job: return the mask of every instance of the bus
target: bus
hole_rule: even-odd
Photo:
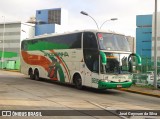
[[[21,63],[21,72],[29,76],[33,80],[38,80],[41,78],[57,81],[63,83],[73,84],[76,88],[81,89],[83,86],[96,88],[99,89],[106,89],[125,88],[129,88],[132,84],[132,72],[135,71],[137,66],[141,64],[141,57],[137,54],[132,53],[130,50],[129,44],[125,36],[125,35],[109,32],[98,30],[83,30],[77,31],[67,33],[59,34],[57,33],[39,36],[31,39],[23,40],[21,44],[21,57],[20,55]]]

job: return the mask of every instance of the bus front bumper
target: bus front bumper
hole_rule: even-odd
[[[132,82],[109,82],[99,81],[98,84],[98,89],[110,89],[123,88],[129,88],[132,84]]]

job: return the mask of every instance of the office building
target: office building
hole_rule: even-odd
[[[36,13],[36,19],[35,34],[36,36],[39,35],[54,33],[64,32],[67,31],[68,27],[68,12],[65,10],[61,8],[53,8],[55,9],[51,9],[37,10]]]
[[[136,18],[136,27],[137,25],[136,32],[136,53],[140,55],[141,57],[146,58],[151,58],[152,41],[152,15],[137,15]]]
[[[7,64],[6,62],[9,61],[19,61],[20,49],[20,44],[23,39],[34,37],[35,31],[35,29],[34,24],[25,23],[19,22],[6,22],[8,23],[3,22],[5,23],[0,23],[0,58],[1,60],[0,67],[2,66],[2,62],[5,69]]]

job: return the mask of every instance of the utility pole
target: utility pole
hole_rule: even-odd
[[[2,51],[2,55],[1,59],[2,63],[2,70],[4,66],[3,64],[4,62],[4,45],[5,33],[5,16],[1,16],[4,18],[3,31],[3,38],[2,49],[3,47]]]
[[[155,15],[154,20],[154,88],[157,89],[157,0],[155,0],[155,13],[154,17]]]

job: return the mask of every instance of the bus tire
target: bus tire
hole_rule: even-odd
[[[32,81],[33,79],[34,81],[35,77],[33,73],[33,70],[30,70],[29,72],[29,76]]]
[[[82,80],[80,76],[78,75],[77,74],[74,78],[74,84],[76,88],[80,90],[81,88],[82,90]]]
[[[34,77],[36,81],[39,81],[40,80],[39,73],[38,69],[36,69],[34,73]]]

